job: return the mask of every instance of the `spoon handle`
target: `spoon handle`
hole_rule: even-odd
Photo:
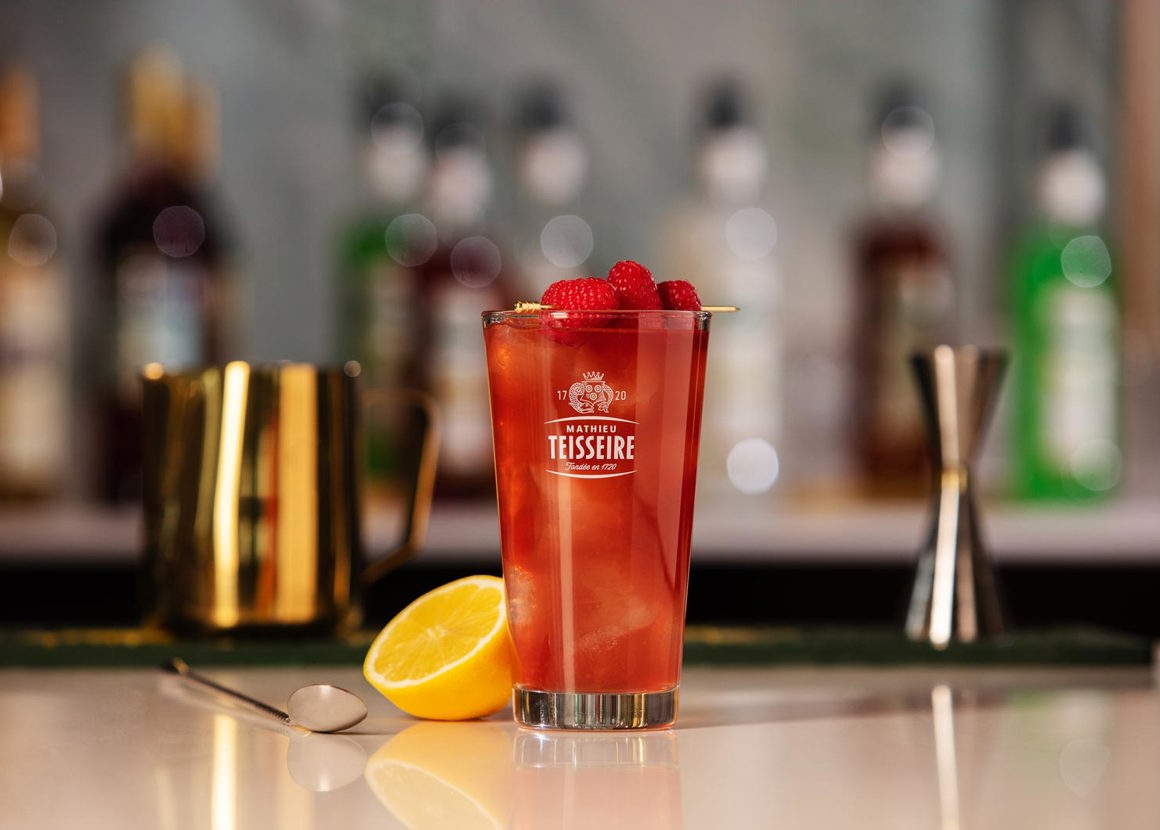
[[[287,726],[293,725],[293,721],[286,712],[250,697],[238,691],[220,684],[194,671],[181,659],[176,657],[162,663],[161,667],[164,671],[178,675],[186,680],[204,687],[225,696],[249,709],[265,716],[270,717]]]

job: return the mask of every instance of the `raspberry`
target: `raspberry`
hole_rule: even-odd
[[[648,268],[632,260],[619,261],[611,267],[608,273],[608,280],[615,288],[620,300],[620,307],[627,309],[662,309],[661,299],[651,273]]]
[[[603,310],[619,308],[619,304],[616,289],[608,282],[595,276],[557,281],[549,286],[542,295],[541,303],[562,310]]]
[[[695,289],[687,280],[673,280],[659,283],[657,287],[664,308],[670,310],[683,310],[696,311],[701,309],[701,302]]]
[[[569,311],[584,310],[598,311],[619,308],[619,302],[615,288],[605,280],[594,276],[556,281],[547,288],[541,298],[541,304],[551,306],[553,310],[543,312],[548,326],[556,329],[603,325],[608,322],[608,315],[592,314],[570,314],[565,317],[552,316],[552,311],[563,310]]]

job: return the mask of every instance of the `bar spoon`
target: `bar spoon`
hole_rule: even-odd
[[[287,726],[297,726],[316,733],[338,732],[358,724],[366,718],[368,711],[363,701],[355,694],[339,687],[328,684],[314,684],[297,689],[288,700],[287,711],[283,711],[216,682],[194,671],[181,659],[176,657],[161,663],[162,670],[227,697],[248,709],[275,720]]]

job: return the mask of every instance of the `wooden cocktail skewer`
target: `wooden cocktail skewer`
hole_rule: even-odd
[[[515,312],[520,313],[534,312],[545,310],[553,310],[554,306],[533,302],[523,301],[515,302]],[[717,313],[729,313],[739,311],[739,307],[735,306],[719,305],[702,305],[701,311]],[[580,311],[592,313],[603,311],[617,311],[623,309],[579,309],[575,311]]]

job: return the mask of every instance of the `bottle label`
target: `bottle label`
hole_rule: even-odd
[[[569,478],[600,479],[623,477],[635,473],[635,431],[637,422],[612,415],[616,401],[626,401],[628,393],[607,383],[603,372],[589,371],[567,386],[556,389],[556,400],[567,405],[572,414],[546,422],[548,473]]]
[[[116,337],[117,381],[122,398],[135,399],[139,394],[138,372],[146,363],[157,362],[176,368],[192,366],[206,359],[204,347],[203,295],[204,273],[194,265],[171,261],[155,255],[142,254],[125,259],[117,275],[116,311],[118,324]]]
[[[439,280],[441,286],[433,293],[434,337],[431,373],[433,392],[442,416],[442,427],[439,463],[444,471],[453,475],[472,476],[488,469],[492,463],[492,450],[486,362],[479,336],[480,312],[493,299],[487,291],[461,286],[449,275]]]
[[[30,268],[11,263],[0,267],[0,478],[19,486],[52,487],[63,469],[67,427],[67,408],[63,343],[66,327],[62,281],[51,265]]]
[[[877,365],[879,373],[877,398],[874,402],[874,422],[878,438],[888,445],[905,444],[921,440],[924,433],[923,418],[910,369],[909,358],[913,351],[933,344],[953,302],[953,289],[950,274],[945,268],[930,265],[920,261],[905,261],[897,264],[886,281],[892,291],[887,300],[880,355]]]
[[[417,329],[415,309],[416,303],[412,271],[388,262],[380,262],[370,274],[369,285],[370,306],[367,310],[367,326],[361,350],[368,364],[362,367],[368,388],[391,389],[403,385],[407,362],[416,348]]]
[[[1113,448],[1116,440],[1117,384],[1117,360],[1116,343],[1117,313],[1113,299],[1107,292],[1074,286],[1068,283],[1053,290],[1046,299],[1044,308],[1047,336],[1043,377],[1044,449],[1055,467],[1074,474],[1085,457],[1104,448]]]
[[[776,444],[780,437],[782,412],[781,344],[776,323],[776,298],[773,294],[779,279],[771,262],[724,262],[721,275],[722,294],[734,299],[746,312],[713,334],[718,345],[709,354],[710,368],[706,378],[705,416],[714,431],[708,445],[720,444],[726,454],[739,440],[757,437]]]

